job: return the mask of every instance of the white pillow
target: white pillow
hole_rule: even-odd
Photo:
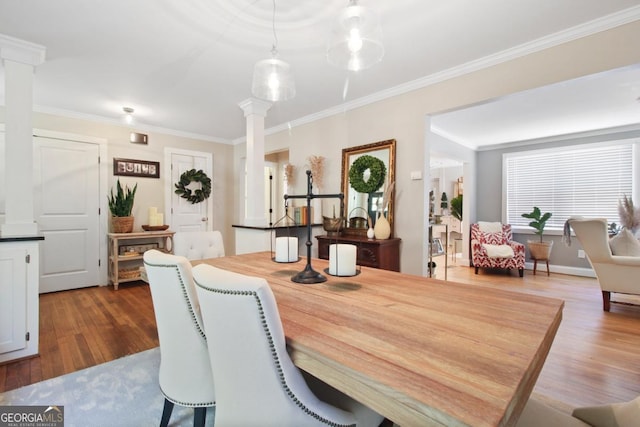
[[[640,256],[640,243],[628,229],[623,229],[622,231],[612,238],[611,238],[609,242],[611,250],[613,255],[624,256]]]
[[[491,258],[514,258],[514,252],[511,246],[503,244],[504,245],[483,244],[483,246],[487,252],[487,256]]]

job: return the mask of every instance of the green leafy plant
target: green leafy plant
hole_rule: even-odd
[[[111,214],[115,217],[126,217],[131,216],[136,190],[137,192],[137,183],[131,191],[126,185],[124,190],[122,187],[118,179],[116,189],[117,187],[115,196],[112,189],[108,198],[109,207]]]
[[[532,220],[528,225],[536,230],[534,233],[540,235],[540,243],[542,241],[544,230],[546,223],[552,215],[552,214],[548,212],[543,215],[538,207],[534,207],[532,213],[525,213],[520,216],[527,218]]]
[[[461,194],[456,197],[452,198],[450,202],[451,209],[451,213],[453,217],[461,221],[462,221],[463,203],[463,195]]]

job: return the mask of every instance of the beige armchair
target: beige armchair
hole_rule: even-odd
[[[603,311],[610,311],[610,292],[640,295],[640,282],[637,278],[640,274],[640,257],[634,256],[613,255],[610,247],[607,226],[607,220],[602,218],[571,218],[568,222],[582,246],[594,270],[602,291],[603,299]]]

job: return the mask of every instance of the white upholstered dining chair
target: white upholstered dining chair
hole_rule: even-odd
[[[206,408],[215,405],[215,392],[206,337],[201,319],[199,305],[191,270],[191,264],[185,257],[171,255],[155,250],[149,250],[144,253],[144,262],[149,282],[159,337],[161,359],[159,373],[159,383],[161,391],[165,397],[165,402],[160,427],[167,426],[175,404],[194,408],[194,426],[204,426],[206,417]]]
[[[223,240],[220,231],[215,230],[213,231],[184,231],[176,232],[173,237],[173,254],[183,256],[190,260],[198,260],[210,258],[215,258],[225,256],[225,252]]]
[[[377,426],[384,420],[381,416],[333,389],[326,394],[334,398],[330,405],[316,396],[290,358],[287,352],[284,333],[275,298],[267,282],[261,278],[247,276],[202,264],[192,269],[202,310],[202,315],[207,333],[210,356],[216,389],[216,427],[241,426],[281,427],[328,426],[347,426],[370,427]],[[325,383],[322,388],[330,388]]]

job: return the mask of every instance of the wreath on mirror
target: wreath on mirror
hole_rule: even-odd
[[[179,182],[175,184],[175,193],[193,204],[199,203],[207,199],[211,193],[211,179],[201,170],[190,169],[192,170],[185,171],[180,177]],[[192,182],[199,182],[202,187],[193,191],[188,187]]]
[[[349,182],[352,188],[358,192],[363,193],[371,193],[377,191],[384,183],[387,171],[383,161],[375,157],[368,155],[363,155],[356,159],[349,170]],[[366,182],[364,179],[364,172],[368,169],[370,172],[369,178]]]

